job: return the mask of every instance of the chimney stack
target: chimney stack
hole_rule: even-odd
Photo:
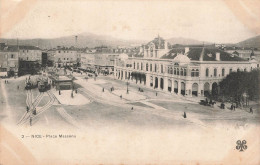
[[[78,36],[75,36],[75,47],[77,47],[77,40]]]
[[[218,52],[216,52],[216,61],[220,61],[220,53]]]

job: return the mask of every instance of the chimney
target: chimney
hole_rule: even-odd
[[[189,47],[185,47],[185,53],[186,55],[189,51]]]
[[[77,47],[77,40],[78,36],[75,36],[75,47]]]
[[[216,52],[216,61],[220,61],[220,53],[218,52]]]

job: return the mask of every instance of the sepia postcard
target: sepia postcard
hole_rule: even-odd
[[[259,107],[260,53],[260,0],[105,0],[0,0],[0,165],[205,165],[260,165],[260,111]]]

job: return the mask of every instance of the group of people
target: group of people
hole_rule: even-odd
[[[5,84],[8,84],[9,83],[8,80],[5,80]]]

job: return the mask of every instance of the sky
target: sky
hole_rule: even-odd
[[[124,1],[120,0],[110,1],[86,1],[80,0],[74,1],[66,0],[46,0],[44,1],[36,1],[16,23],[5,31],[0,33],[2,38],[53,38],[78,34],[87,32],[102,35],[107,35],[118,38],[136,40],[151,40],[159,34],[164,38],[181,37],[217,43],[235,43],[260,34],[251,29],[237,17],[223,0],[212,0],[208,1],[204,0],[193,1],[189,0],[179,1],[181,0],[171,1],[164,0],[158,1]],[[13,0],[18,5],[21,1],[19,0]],[[9,14],[16,10],[11,8]]]

